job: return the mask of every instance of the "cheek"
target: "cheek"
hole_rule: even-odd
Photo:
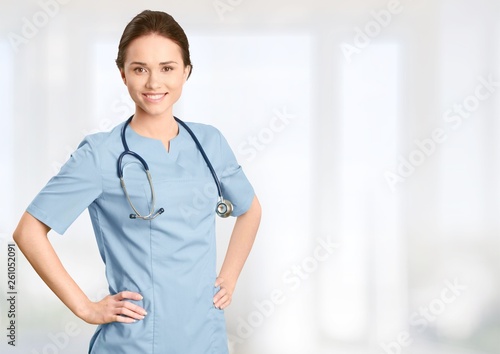
[[[126,77],[127,87],[129,93],[136,93],[139,91],[141,91],[144,86],[144,82],[141,81],[144,81],[137,77],[133,77],[133,78],[128,77],[127,79]]]
[[[129,81],[127,87],[129,94],[130,97],[136,104],[140,102],[141,91],[136,87],[138,86],[130,85],[130,83]]]
[[[185,82],[183,75],[177,75],[174,77],[170,79],[169,85],[171,89],[181,90]]]

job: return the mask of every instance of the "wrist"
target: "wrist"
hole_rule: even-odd
[[[92,310],[91,310],[93,303],[89,299],[85,299],[75,307],[73,311],[76,316],[85,321],[87,321]]]
[[[219,283],[219,286],[226,288],[230,293],[233,293],[236,285],[237,279],[233,278],[235,277],[226,276],[221,274],[218,278],[220,280],[222,280],[223,281]]]

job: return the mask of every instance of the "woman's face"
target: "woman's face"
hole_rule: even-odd
[[[187,79],[191,67],[185,66],[182,58],[181,49],[176,43],[169,39],[160,35],[152,34],[134,39],[127,48],[124,68],[120,70],[122,78],[128,89],[130,95],[136,105],[136,115],[155,117],[171,116],[173,104],[180,98],[183,85]]]

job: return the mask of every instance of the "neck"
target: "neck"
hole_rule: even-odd
[[[163,116],[147,116],[138,112],[137,111],[130,123],[131,128],[136,132],[141,135],[151,138],[157,139],[162,141],[167,142],[173,138],[178,134],[178,125],[174,118],[171,114]]]

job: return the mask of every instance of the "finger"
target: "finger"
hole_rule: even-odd
[[[129,317],[118,315],[114,315],[113,317],[113,321],[111,322],[129,323],[134,323],[138,321],[134,319]]]
[[[215,303],[219,301],[223,296],[227,294],[227,290],[225,288],[221,288],[216,294],[213,299],[214,304]]]
[[[142,295],[136,292],[127,291],[123,291],[121,292],[116,294],[115,297],[116,299],[121,300],[127,299],[134,300],[138,301],[143,299]]]
[[[216,287],[220,286],[224,281],[224,279],[220,277],[218,277],[216,278],[215,287]]]
[[[231,302],[231,298],[230,297],[226,295],[227,296],[222,297],[219,301],[214,304],[215,307],[221,310],[229,306],[230,302]]]
[[[117,308],[123,308],[135,313],[136,313],[141,316],[143,316],[147,315],[147,311],[143,308],[137,305],[131,303],[127,301],[120,301],[118,304]]]
[[[123,300],[134,300],[138,301],[143,299],[142,295],[138,293],[129,291],[124,291],[119,293],[114,296],[114,299],[119,302],[117,307],[122,306],[126,306],[130,309],[142,315],[146,315],[147,313],[145,309],[139,306]]]
[[[220,308],[220,306],[226,302],[229,297],[229,294],[228,294],[224,292],[224,293],[219,294],[218,292],[217,297],[218,295],[217,299],[214,299],[214,306],[218,308]]]
[[[136,312],[125,307],[123,307],[119,309],[118,312],[119,315],[134,319],[135,320],[142,320],[146,317],[140,313]]]

